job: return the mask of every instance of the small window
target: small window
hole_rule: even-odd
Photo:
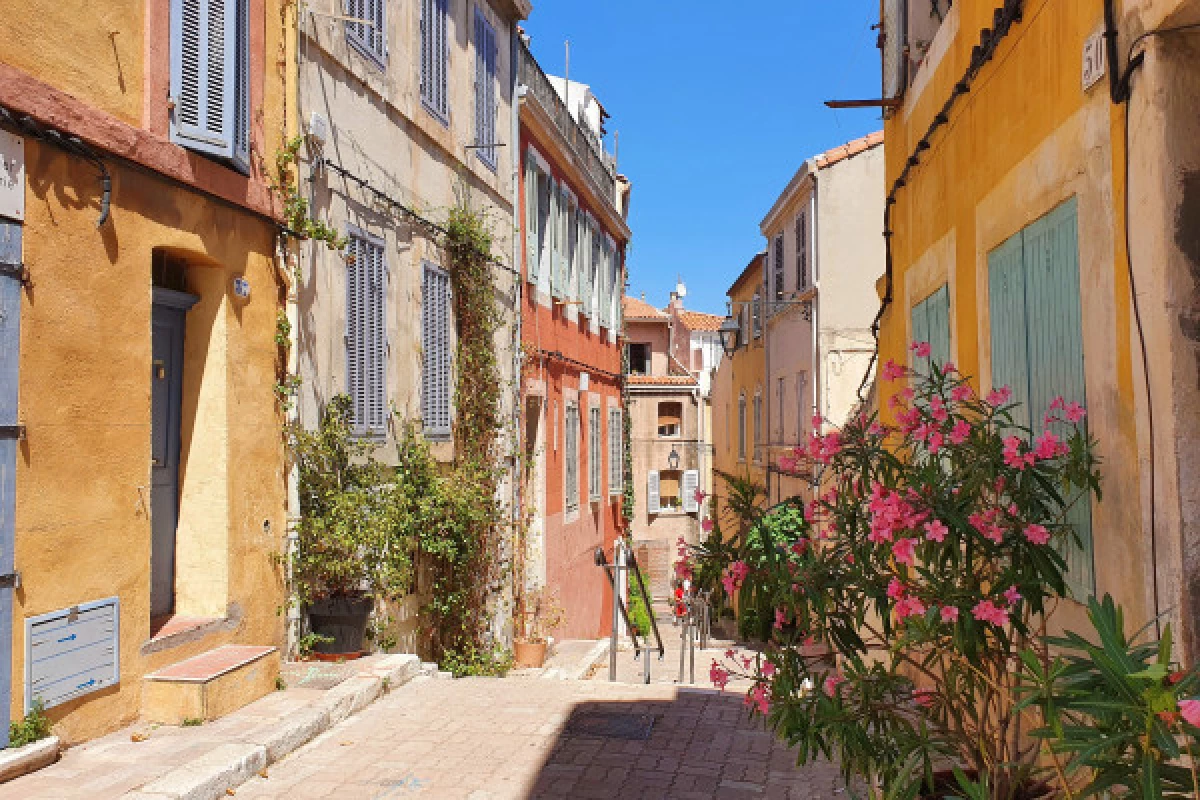
[[[388,412],[386,398],[386,266],[384,241],[352,228],[349,232],[346,253],[346,385],[352,404],[354,434],[362,436],[381,436],[386,433]]]
[[[781,233],[774,238],[774,298],[776,302],[782,302],[784,295],[784,277],[785,273],[784,264],[784,238]]]
[[[738,457],[740,461],[745,461],[747,453],[747,403],[745,395],[743,394],[739,396],[738,411]]]
[[[679,470],[665,470],[659,472],[659,504],[661,511],[681,511],[683,507],[681,489],[683,478],[683,472]]]
[[[349,18],[346,22],[346,36],[350,44],[370,60],[381,67],[386,64],[386,53],[385,0],[345,0],[344,7],[345,15]]]
[[[580,428],[579,409],[576,404],[571,403],[566,406],[564,423],[565,495],[565,506],[567,511],[574,511],[578,509],[580,496],[579,485],[579,465],[580,457],[579,448]]]
[[[448,78],[449,70],[448,28],[448,0],[421,0],[420,41],[421,48],[420,73],[421,102],[431,114],[444,124],[449,124]]]
[[[658,407],[658,437],[671,438],[680,437],[682,430],[682,402],[659,402]]]
[[[632,343],[627,345],[629,366],[628,369],[630,375],[647,376],[650,371],[650,354],[649,345],[644,343]]]
[[[497,128],[496,124],[497,110],[496,88],[497,80],[497,54],[496,31],[481,7],[477,6],[475,10],[475,49],[476,53],[475,86],[476,155],[492,171],[497,170]]]

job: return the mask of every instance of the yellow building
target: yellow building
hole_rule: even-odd
[[[0,142],[0,521],[0,586],[0,613],[0,709],[18,719],[38,700],[66,742],[89,738],[145,716],[174,722],[188,694],[162,669],[204,653],[208,660],[188,667],[203,678],[222,668],[237,676],[232,697],[220,690],[223,711],[273,689],[282,632],[283,581],[271,556],[284,549],[287,522],[282,414],[273,390],[286,355],[275,342],[285,284],[278,202],[269,187],[285,131],[295,23],[284,0],[115,0],[103,3],[0,0]]]
[[[1194,546],[1200,526],[1200,474],[1193,455],[1200,430],[1196,277],[1200,272],[1200,122],[1194,112],[1200,92],[1200,32],[1172,30],[1200,20],[1200,4],[1194,0],[1147,2],[1033,0],[981,3],[887,0],[883,2],[888,207],[881,229],[890,241],[889,270],[881,282],[880,359],[906,363],[912,339],[930,340],[938,359],[951,359],[983,389],[1009,384],[1036,430],[1051,398],[1059,394],[1086,404],[1104,475],[1104,497],[1074,519],[1088,544],[1068,557],[1076,593],[1111,592],[1137,623],[1171,609],[1193,656],[1200,645],[1200,554]],[[1060,621],[1080,625],[1082,609],[1069,603]],[[1129,82],[1123,81],[1131,50],[1136,58]],[[1132,192],[1133,216],[1126,218],[1126,189]],[[1115,34],[1115,48],[1106,47],[1106,31]],[[881,394],[898,391],[895,385],[880,384]],[[1125,149],[1127,107],[1130,149]]]
[[[722,358],[713,381],[712,403],[713,413],[714,472],[747,477],[765,489],[767,477],[767,444],[765,392],[766,370],[764,284],[765,252],[754,256],[727,292],[733,317],[740,325],[736,351]],[[725,484],[718,475],[714,480],[716,496],[721,497],[727,494]]]

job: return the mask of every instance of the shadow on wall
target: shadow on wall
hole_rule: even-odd
[[[526,797],[539,799],[633,797],[777,797],[832,798],[845,795],[845,788],[836,768],[825,762],[796,768],[795,754],[763,727],[761,718],[750,719],[740,693],[700,689],[679,689],[673,699],[636,702],[589,702],[573,705]]]

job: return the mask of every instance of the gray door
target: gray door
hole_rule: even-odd
[[[0,429],[0,575],[14,572],[15,494],[15,475],[18,446],[16,437],[18,389],[19,339],[22,287],[17,270],[0,271],[0,426],[15,426]],[[7,747],[8,741],[12,659],[13,588],[0,588],[0,747]],[[21,224],[0,219],[0,266],[17,267],[22,261]]]
[[[176,532],[178,518],[181,414],[183,367],[183,349],[186,311],[198,300],[193,295],[155,287],[152,320],[152,419],[151,434],[152,482],[151,505],[152,533],[151,564],[151,617],[166,615],[174,612]]]

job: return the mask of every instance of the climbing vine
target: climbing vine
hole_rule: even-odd
[[[334,228],[322,220],[315,220],[310,215],[309,201],[301,195],[295,168],[303,141],[303,136],[296,136],[285,140],[283,147],[276,153],[275,173],[271,181],[271,188],[282,199],[284,219],[288,227],[305,238],[322,242],[331,249],[342,251],[349,241]]]
[[[622,515],[626,528],[629,529],[634,518],[635,498],[635,493],[633,477],[632,446],[632,427],[630,394],[628,386],[629,364],[628,348],[622,347],[622,371],[621,382],[622,406],[626,412],[622,415],[623,429],[623,480]]]

